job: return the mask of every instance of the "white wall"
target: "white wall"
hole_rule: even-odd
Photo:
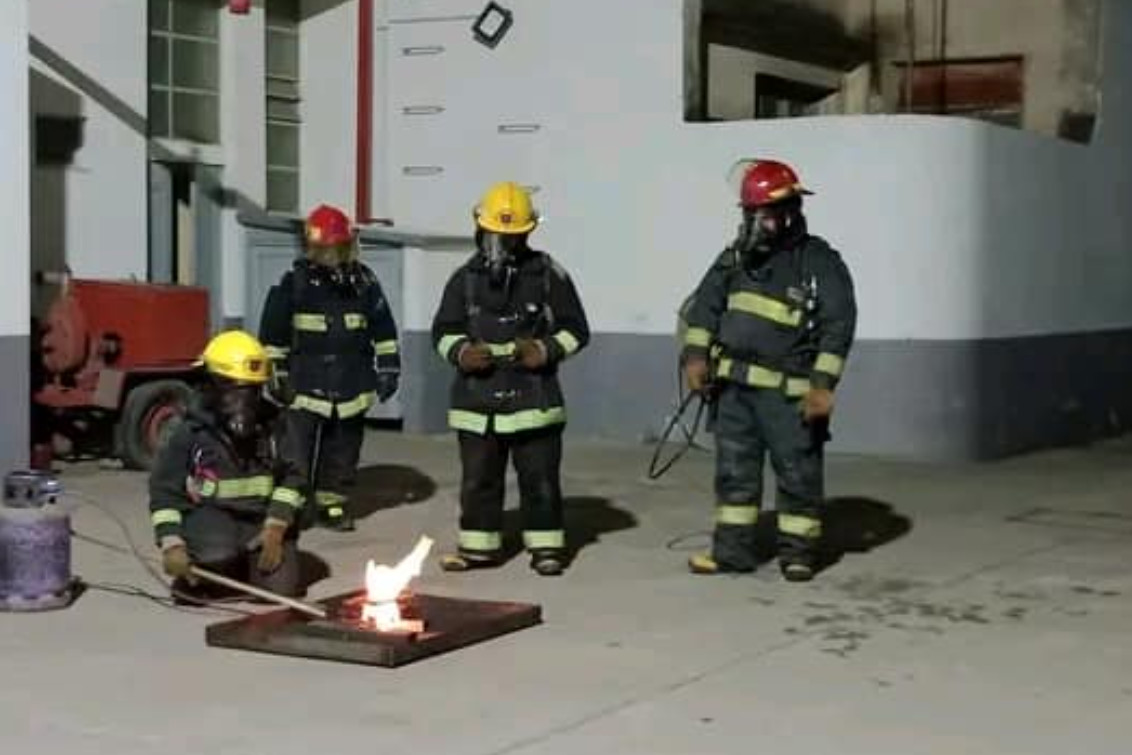
[[[144,4],[137,0],[28,0],[31,35],[80,72],[86,81],[64,76],[41,61],[32,59],[32,66],[81,96],[81,113],[85,118],[84,143],[63,177],[66,201],[62,217],[55,219],[37,214],[44,222],[65,223],[66,258],[77,275],[96,277],[145,277],[147,269],[147,193],[145,132],[138,128],[147,110],[146,68],[147,34]]]
[[[405,247],[403,254],[404,273],[402,282],[404,291],[403,306],[398,327],[404,331],[429,331],[436,308],[439,303],[439,293],[435,291],[437,285],[443,286],[453,270],[467,260],[472,246],[470,242],[465,248],[447,247],[425,249],[416,247]]]
[[[470,226],[469,207],[487,183],[507,178],[542,186],[537,199],[548,220],[534,238],[573,271],[597,331],[670,334],[676,306],[729,239],[739,218],[723,177],[736,158],[771,155],[794,162],[817,194],[808,205],[813,228],[843,250],[856,275],[861,305],[859,337],[878,339],[967,339],[1132,326],[1132,258],[1127,252],[1132,232],[1126,217],[1132,194],[1128,154],[1132,131],[1127,95],[1132,6],[1109,2],[1105,95],[1100,136],[1091,148],[960,119],[869,116],[690,125],[682,121],[682,20],[680,0],[533,2],[517,7],[513,34],[494,52],[470,41],[467,21],[401,24],[398,19],[431,16],[437,8],[417,0],[394,0],[390,15],[390,187],[398,224],[464,234]],[[443,104],[445,114],[424,120],[399,114],[402,104]],[[521,137],[499,135],[495,126],[515,120],[542,124],[541,131]],[[401,165],[444,165],[440,178],[405,177]],[[447,48],[443,56],[399,56],[400,47],[437,44]],[[481,2],[446,2],[447,16],[478,12]],[[446,270],[413,295],[437,298]],[[1100,200],[1100,208],[1086,211],[1083,197]],[[624,30],[632,28],[634,44],[625,45]]]
[[[300,73],[302,81],[301,183],[301,201],[304,211],[323,202],[339,206],[352,216],[355,203],[356,101],[357,0],[302,0],[304,20],[301,27]]]
[[[0,121],[0,175],[7,177],[0,184],[0,247],[3,251],[5,294],[0,299],[0,336],[29,335],[29,293],[30,203],[28,180],[30,161],[29,152],[28,113],[27,32],[28,28],[27,5],[26,0],[5,0],[0,5],[0,113],[4,114]]]

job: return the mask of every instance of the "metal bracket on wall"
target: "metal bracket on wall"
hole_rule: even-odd
[[[445,108],[441,106],[406,106],[402,108],[402,114],[408,116],[427,116],[440,114],[444,112]]]
[[[418,46],[402,48],[401,53],[404,57],[437,55],[445,52],[445,47],[438,45],[433,46]]]
[[[500,124],[497,128],[499,134],[522,134],[533,133],[541,130],[541,124],[529,123],[516,123],[512,124]]]
[[[402,175],[413,177],[427,177],[442,174],[444,170],[441,166],[402,166]]]

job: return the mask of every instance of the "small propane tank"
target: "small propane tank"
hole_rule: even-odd
[[[16,471],[5,476],[3,501],[0,505],[0,611],[40,611],[66,607],[73,600],[75,583],[71,573],[71,544],[70,515],[58,501],[63,489],[53,475],[39,471]]]

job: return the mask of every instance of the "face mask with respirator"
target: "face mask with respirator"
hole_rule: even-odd
[[[217,384],[216,410],[223,424],[224,429],[234,440],[245,441],[255,436],[259,425],[261,389],[259,385],[222,382]]]
[[[800,217],[800,207],[792,203],[777,203],[772,205],[755,208],[744,208],[742,222],[740,226],[736,243],[739,250],[745,254],[767,255],[779,248],[785,240],[789,239],[797,230]]]
[[[525,239],[522,235],[502,234],[482,230],[478,235],[478,246],[486,264],[490,278],[494,284],[502,284],[509,276],[510,271],[516,267],[525,244]]]

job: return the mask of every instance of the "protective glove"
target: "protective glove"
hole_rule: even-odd
[[[687,361],[684,368],[686,383],[690,391],[697,393],[703,392],[708,387],[709,379],[709,366],[707,360],[700,358],[692,358]]]
[[[389,400],[398,391],[400,374],[398,371],[390,370],[378,370],[376,377],[376,393],[379,401],[383,403]]]
[[[801,403],[801,410],[805,421],[810,422],[816,420],[829,418],[832,412],[834,403],[834,396],[832,391],[825,389],[811,389],[804,396]]]
[[[192,574],[192,563],[185,545],[173,545],[164,549],[162,553],[162,564],[164,572],[171,577],[184,579],[193,585],[196,581]]]
[[[485,343],[466,343],[460,350],[458,357],[459,368],[466,373],[478,373],[487,371],[491,368],[493,359],[491,350]]]
[[[284,556],[284,538],[287,528],[285,523],[269,518],[265,523],[258,537],[260,552],[257,566],[260,571],[266,573],[274,572],[282,563]]]
[[[536,370],[546,365],[548,356],[546,346],[541,341],[530,339],[518,339],[516,342],[516,358],[525,369],[532,370]]]

